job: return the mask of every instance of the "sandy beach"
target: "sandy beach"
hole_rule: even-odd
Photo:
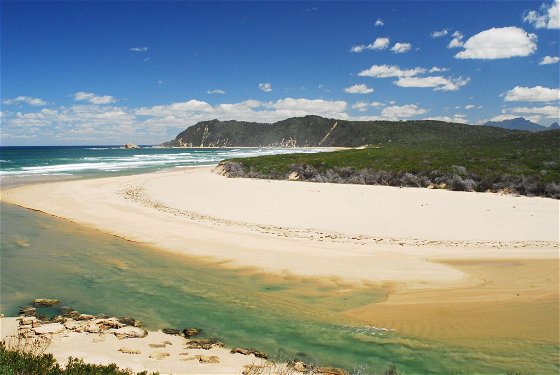
[[[239,179],[230,179],[212,172],[210,168],[186,168],[178,170],[141,175],[39,184],[2,191],[2,200],[86,225],[129,240],[150,244],[162,249],[197,257],[229,267],[248,267],[269,273],[302,275],[353,282],[357,286],[379,286],[391,291],[387,301],[347,312],[348,316],[373,325],[396,328],[399,332],[433,338],[524,337],[557,341],[559,204],[556,200],[540,198],[408,188]],[[491,331],[477,324],[482,316],[468,313],[474,309],[491,313],[496,322]],[[512,323],[527,321],[525,327]]]

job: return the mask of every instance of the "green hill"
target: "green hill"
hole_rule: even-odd
[[[477,126],[428,120],[418,121],[352,121],[328,119],[317,116],[307,116],[288,119],[271,124],[236,121],[222,121],[214,120],[200,122],[178,134],[174,140],[161,144],[165,147],[195,147],[199,146],[214,147],[309,147],[313,146],[336,147],[354,147],[368,145],[384,144],[388,142],[398,142],[402,144],[415,144],[419,142],[437,144],[443,138],[449,141],[458,141],[477,142],[488,138],[499,139],[511,133],[507,130],[484,126]]]

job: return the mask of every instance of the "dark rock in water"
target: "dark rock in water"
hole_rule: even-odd
[[[142,322],[133,318],[129,317],[121,317],[117,320],[121,323],[130,326],[137,327],[141,327],[143,326]]]
[[[141,148],[137,145],[130,143],[126,143],[126,144],[121,146],[120,148],[123,149],[137,149]]]
[[[201,349],[208,350],[212,348],[213,346],[222,347],[224,346],[224,344],[217,340],[213,338],[209,338],[207,339],[193,339],[189,341],[186,345],[187,350],[188,349]]]
[[[81,314],[77,311],[69,307],[63,307],[61,308],[62,312],[62,316],[66,318],[78,319]]]
[[[251,354],[255,355],[255,357],[259,358],[268,359],[268,355],[264,353],[251,348],[235,348],[230,351],[231,354],[235,354],[237,353],[245,355],[249,355]]]
[[[56,299],[38,298],[33,301],[33,306],[40,307],[49,307],[57,305],[60,301]]]
[[[21,307],[19,311],[19,315],[22,315],[26,317],[36,317],[37,315],[36,308],[29,306],[23,306],[25,307]]]
[[[183,336],[187,338],[192,337],[198,335],[201,331],[201,329],[195,328],[184,328],[182,332]]]
[[[180,335],[181,333],[182,332],[176,329],[165,328],[161,330],[163,331],[162,332],[166,334],[173,335]]]

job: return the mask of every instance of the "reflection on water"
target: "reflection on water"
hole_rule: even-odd
[[[202,327],[205,335],[219,338],[228,345],[251,347],[273,354],[280,349],[291,357],[300,357],[303,361],[350,368],[366,363],[371,371],[378,372],[395,362],[399,370],[410,373],[427,372],[465,372],[504,373],[509,370],[549,373],[558,371],[557,356],[558,346],[535,343],[481,343],[480,350],[460,348],[399,335],[370,327],[361,327],[343,319],[340,313],[348,309],[385,299],[385,291],[373,289],[353,289],[349,286],[326,280],[322,282],[306,278],[268,276],[248,270],[227,270],[203,261],[161,252],[24,209],[3,204],[1,208],[1,311],[8,315],[17,314],[18,307],[37,297],[58,298],[65,304],[87,313],[104,313],[120,316],[132,316],[141,320],[151,329],[167,327],[182,328],[189,326]]]

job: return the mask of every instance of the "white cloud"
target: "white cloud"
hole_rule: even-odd
[[[401,70],[398,66],[388,65],[374,65],[370,68],[362,71],[358,74],[359,76],[376,77],[380,78],[397,77],[410,77],[426,72],[426,69],[421,68],[417,67],[413,69],[405,70]]]
[[[468,110],[474,108],[475,106],[476,105],[468,104],[470,105],[466,105],[464,108]]]
[[[136,47],[130,48],[130,51],[137,52],[144,52],[148,51],[148,47],[146,46],[142,46],[144,47]]]
[[[373,102],[359,101],[361,102],[356,102],[353,106],[352,104],[352,109],[355,109],[361,112],[365,112],[369,107],[378,107],[383,105],[383,103],[377,102]]]
[[[356,84],[351,86],[344,89],[345,92],[353,94],[366,94],[373,93],[374,89],[373,88],[369,88],[366,84]]]
[[[114,97],[107,95],[103,96],[99,96],[93,93],[82,92],[78,92],[73,94],[74,98],[74,100],[79,101],[87,101],[92,104],[110,104],[116,102],[116,100]]]
[[[465,49],[454,56],[459,59],[497,59],[531,55],[536,51],[537,47],[536,43],[537,37],[535,34],[529,34],[522,29],[517,27],[505,27],[501,28],[494,28],[483,31],[473,36],[466,41],[463,46]]]
[[[542,107],[516,107],[507,109],[507,112],[520,114],[527,115],[539,115],[543,116],[547,118],[552,118],[556,119],[560,117],[560,106],[555,106],[550,105]]]
[[[264,92],[268,92],[272,91],[272,85],[269,83],[259,83],[258,87],[259,87],[260,90]]]
[[[381,112],[381,115],[383,118],[395,120],[401,119],[405,119],[419,115],[427,113],[427,110],[419,107],[413,104],[406,104],[408,105],[396,106],[392,106],[384,108]]]
[[[428,70],[429,73],[440,72],[445,72],[451,70],[448,68],[444,68],[435,66]]]
[[[458,48],[463,46],[463,41],[461,40],[465,37],[464,36],[461,32],[457,31],[456,31],[452,34],[453,38],[449,43],[447,47],[448,48]]]
[[[39,98],[35,98],[28,96],[18,96],[18,97],[10,99],[5,100],[4,99],[3,104],[9,105],[20,104],[27,104],[33,106],[43,106],[48,104],[48,102],[44,100]]]
[[[543,65],[554,64],[560,62],[560,57],[556,56],[546,56],[537,64],[539,65]]]
[[[207,94],[223,94],[221,95],[225,94],[225,91],[221,89],[212,89],[214,90],[209,90],[208,89]]]
[[[400,43],[398,42],[394,44],[394,45],[391,49],[392,52],[397,53],[405,53],[409,51],[411,49],[412,45],[409,43]]]
[[[375,26],[377,27],[382,26],[384,25],[384,21],[380,18],[378,18],[375,22]]]
[[[527,12],[525,16],[523,17],[523,21],[532,24],[535,28],[539,29],[543,28],[552,29],[560,29],[560,0],[556,0],[548,4],[543,4],[539,10],[535,12],[535,10]]]
[[[452,77],[435,76],[419,77],[402,77],[394,82],[397,86],[404,87],[432,88],[436,91],[455,91],[464,86],[469,82],[469,78],[457,77],[458,78]]]
[[[527,102],[551,101],[560,100],[560,89],[555,89],[538,86],[530,88],[526,87],[517,86],[503,94],[505,95],[504,99],[506,101],[529,101]]]
[[[375,41],[368,45],[357,45],[352,47],[350,51],[352,52],[359,53],[365,50],[365,49],[374,50],[383,50],[387,48],[388,48],[390,42],[389,38],[383,37],[378,37]]]
[[[436,31],[432,32],[431,35],[432,38],[438,38],[444,36],[448,34],[448,30],[446,29],[442,29],[444,30]]]

